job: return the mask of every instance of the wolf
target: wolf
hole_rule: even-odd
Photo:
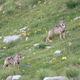
[[[3,67],[3,71],[6,65],[7,67],[9,64],[9,68],[11,64],[14,64],[14,70],[16,66],[16,64],[18,64],[18,68],[19,70],[19,66],[21,58],[21,53],[16,53],[16,56],[8,56],[5,60]]]
[[[60,39],[62,39],[62,32],[63,34],[63,38],[65,38],[65,34],[66,24],[65,20],[59,20],[59,25],[50,29],[49,32],[48,37],[46,39],[46,43],[48,41],[51,36],[55,33],[57,34],[58,32],[60,35]]]

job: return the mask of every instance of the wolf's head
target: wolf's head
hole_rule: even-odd
[[[21,53],[16,53],[17,58],[20,60],[21,60]]]
[[[59,25],[60,25],[64,28],[66,28],[66,24],[65,20],[59,20]]]

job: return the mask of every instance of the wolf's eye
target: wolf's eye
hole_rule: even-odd
[[[61,25],[64,26],[64,24]]]

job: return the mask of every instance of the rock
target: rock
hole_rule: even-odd
[[[30,38],[26,37],[25,41],[26,41]]]
[[[13,80],[18,79],[22,76],[20,75],[14,75],[12,79]]]
[[[39,44],[40,43],[35,43],[34,46],[38,46]]]
[[[21,28],[20,31],[24,30],[28,27],[23,27],[25,28]]]
[[[46,46],[47,49],[48,47],[48,49],[52,47],[50,46]]]
[[[2,6],[0,6],[0,12],[2,10]]]
[[[25,66],[29,67],[29,65],[27,64],[22,65]]]
[[[56,50],[53,54],[53,56],[56,56],[57,54],[62,55],[61,51],[60,50]]]
[[[5,79],[8,80],[12,80],[13,76],[9,76]]]
[[[64,76],[56,76],[54,77],[46,77],[42,80],[59,80],[66,79],[66,77]]]
[[[2,37],[1,35],[0,40]]]
[[[19,37],[18,35],[12,35],[14,36],[10,36],[4,37],[4,38],[3,42],[9,43],[8,42],[17,40]]]
[[[80,17],[75,17],[77,18],[73,18],[75,19],[73,20],[80,19]]]
[[[5,79],[8,80],[13,80],[18,79],[22,76],[20,75],[15,75],[13,76],[9,76]]]
[[[59,50],[57,50],[53,53],[56,54],[60,54],[62,52]]]
[[[54,23],[49,23],[52,25],[54,25]]]

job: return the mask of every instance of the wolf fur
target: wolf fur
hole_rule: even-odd
[[[57,34],[58,32],[60,35],[60,39],[62,39],[62,32],[63,34],[63,38],[65,38],[65,34],[66,24],[65,20],[59,20],[59,25],[50,29],[49,32],[48,37],[46,39],[46,43],[48,41],[51,36],[55,33]]]
[[[16,66],[16,64],[18,64],[18,68],[19,70],[19,65],[21,58],[21,53],[16,53],[16,56],[10,56],[6,58],[3,66],[3,71],[6,65],[7,67],[9,64],[9,68],[11,64],[14,64],[14,69]]]

